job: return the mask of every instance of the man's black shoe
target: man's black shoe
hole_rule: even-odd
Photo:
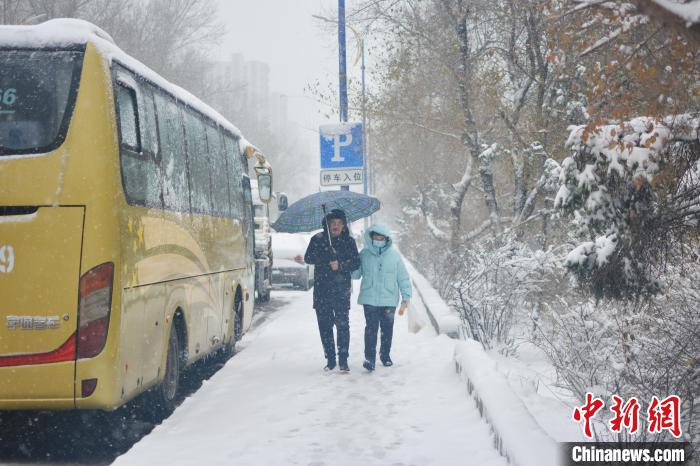
[[[385,357],[387,358],[381,358],[381,360],[382,364],[386,367],[389,367],[393,365],[393,363],[390,357]]]
[[[347,372],[351,371],[350,370],[346,359],[340,359],[339,362],[339,367],[340,371]]]
[[[329,371],[333,370],[336,366],[336,361],[334,357],[333,359],[329,359],[327,360],[327,364],[324,368],[325,371]]]
[[[374,371],[375,367],[375,364],[368,360],[365,360],[363,363],[363,367],[368,371]]]

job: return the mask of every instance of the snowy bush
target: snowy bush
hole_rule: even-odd
[[[540,296],[554,274],[556,265],[556,261],[551,251],[533,251],[526,245],[512,238],[505,239],[490,239],[467,248],[460,257],[461,266],[451,281],[452,285],[447,297],[449,302],[459,313],[468,334],[487,349],[496,348],[506,354],[514,352],[514,341],[512,333],[515,324],[536,316]]]
[[[697,408],[694,402],[700,393],[700,367],[697,362],[700,351],[700,315],[697,311],[700,305],[700,265],[696,256],[681,266],[669,267],[663,284],[666,291],[663,296],[656,296],[646,300],[624,302],[604,300],[597,303],[574,295],[570,299],[543,303],[536,342],[546,353],[556,368],[561,386],[572,391],[583,402],[588,391],[607,401],[615,394],[625,399],[635,396],[643,404],[640,413],[646,412],[648,402],[652,396],[663,398],[669,395],[679,395],[682,401],[681,418],[683,432],[692,440],[698,439],[700,431],[696,425]],[[628,436],[613,437],[607,426],[601,423],[596,430],[596,436],[603,440],[628,441]],[[641,431],[634,440],[671,440],[663,437],[650,437]],[[604,421],[609,413],[608,407],[599,417]]]
[[[638,118],[619,125],[573,127],[567,145],[575,152],[562,163],[559,189],[554,205],[571,215],[581,242],[568,255],[566,265],[596,296],[627,299],[642,295],[651,295],[660,291],[659,272],[664,266],[670,244],[697,227],[698,213],[698,161],[700,153],[697,136],[698,120],[685,115],[659,121],[651,118]]]

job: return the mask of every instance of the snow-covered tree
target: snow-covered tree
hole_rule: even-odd
[[[598,296],[629,299],[655,293],[661,290],[659,280],[669,256],[677,253],[679,243],[695,234],[700,216],[698,173],[700,154],[700,146],[697,136],[698,120],[687,114],[658,121],[652,118],[638,118],[621,124],[580,126],[573,128],[568,143],[574,153],[562,163],[561,184],[554,207],[560,207],[572,215],[583,241],[567,256],[567,267]]]

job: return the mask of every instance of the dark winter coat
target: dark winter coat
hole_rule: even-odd
[[[304,262],[315,265],[314,274],[314,308],[329,306],[339,309],[349,309],[352,283],[351,273],[360,267],[360,259],[355,240],[350,236],[346,225],[339,237],[330,239],[336,254],[334,255],[328,243],[328,232],[325,218],[323,224],[324,231],[313,236],[305,253]],[[333,271],[328,263],[334,260],[338,260],[339,268],[337,272]]]

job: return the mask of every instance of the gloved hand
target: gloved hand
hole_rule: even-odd
[[[408,306],[408,302],[402,301],[399,309],[398,314],[401,316],[403,316]]]

